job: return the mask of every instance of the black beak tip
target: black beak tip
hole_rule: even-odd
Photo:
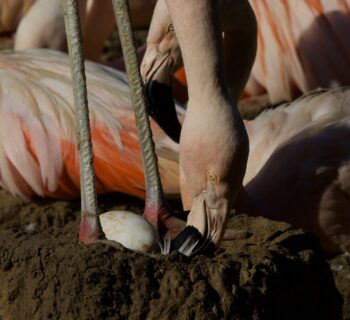
[[[192,244],[193,243],[197,242],[196,246],[190,251],[194,252],[190,254],[192,256],[198,254],[210,254],[216,250],[216,248],[215,244],[211,241],[202,236],[202,235],[198,230],[198,229],[193,226],[187,226],[182,232],[177,235],[177,236],[172,242],[171,250],[179,250],[188,239],[191,239]]]
[[[176,142],[179,143],[181,131],[181,125],[177,117],[175,105],[172,95],[172,91],[171,87],[163,84],[152,80],[146,83],[146,93],[148,100],[149,104],[148,109],[150,115],[171,139]]]

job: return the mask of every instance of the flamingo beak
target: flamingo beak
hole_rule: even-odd
[[[169,137],[175,142],[179,143],[181,131],[181,125],[178,119],[172,92],[172,76],[174,71],[174,67],[171,62],[170,55],[166,54],[161,55],[155,48],[148,46],[144,56],[141,68],[141,72],[145,87],[145,91],[148,101],[148,110],[149,114]]]
[[[192,256],[198,254],[202,254],[206,252],[211,251],[217,247],[221,241],[224,235],[229,214],[230,214],[229,205],[228,201],[219,197],[216,190],[216,177],[213,173],[209,172],[208,173],[207,189],[200,194],[193,198],[192,208],[187,219],[187,227],[174,239],[174,249],[175,249],[187,256]]]
[[[172,87],[154,80],[151,80],[145,84],[146,95],[148,99],[148,110],[149,114],[169,137],[175,142],[179,143],[181,131],[181,125],[177,117],[175,105],[172,94]]]

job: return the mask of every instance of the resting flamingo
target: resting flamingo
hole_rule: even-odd
[[[319,87],[334,87],[350,84],[349,73],[344,71],[349,69],[350,48],[348,44],[350,4],[350,0],[327,0],[313,1],[303,0],[299,1],[287,0],[277,2],[273,0],[249,0],[253,9],[259,26],[258,31],[258,42],[257,57],[244,92],[242,96],[243,99],[250,97],[255,99],[260,95],[264,103],[275,104],[292,99]],[[234,76],[237,66],[231,65],[237,61],[235,56],[236,51],[231,43],[237,43],[226,38],[228,32],[234,28],[235,23],[229,14],[231,6],[235,6],[235,1],[220,0],[222,11],[222,30],[224,34],[226,68],[230,68],[229,76]],[[155,46],[162,36],[167,33],[167,26],[172,23],[168,11],[160,9],[154,16],[151,28],[153,36],[148,38]],[[180,71],[178,80],[186,84],[183,70]]]
[[[299,129],[303,128],[306,123],[317,120],[319,115],[330,114],[337,114],[333,111],[340,109],[331,108],[338,105],[342,107],[347,104],[339,104],[343,99],[342,92],[335,93],[324,95],[317,100],[325,102],[322,104],[317,104],[311,99],[309,111],[303,111],[303,100],[298,101],[299,108],[293,110],[300,110],[297,112],[292,110],[293,108],[288,109],[284,108],[278,110],[282,111],[269,111],[269,116],[266,116],[259,118],[254,122],[249,122],[248,131],[249,135],[252,142],[251,147],[251,157],[249,158],[247,170],[247,177],[251,177],[245,179],[245,183],[249,181],[263,165],[270,155],[278,145],[280,143],[285,142],[288,138],[293,136],[293,134],[297,133]],[[8,91],[12,84],[14,87],[14,92],[9,91],[7,98],[2,100],[2,105],[6,107],[6,103],[13,102],[9,106],[14,110],[18,109],[19,113],[23,111],[23,116],[19,117],[19,123],[23,124],[26,118],[28,106],[27,104],[23,103],[19,109],[16,102],[27,101],[29,100],[25,98],[21,98],[21,93],[26,92],[31,96],[36,96],[28,90],[34,90],[34,88],[41,89],[41,95],[45,95],[45,91],[51,94],[59,88],[56,102],[69,99],[66,97],[62,99],[58,96],[65,91],[61,89],[62,85],[58,83],[58,79],[65,79],[64,74],[67,73],[67,66],[62,69],[55,67],[54,58],[55,54],[43,53],[39,51],[34,54],[27,53],[22,55],[17,53],[14,57],[17,55],[17,61],[15,58],[13,62],[14,65],[6,66],[6,62],[11,61],[12,54],[8,54],[3,60],[3,79],[13,79],[7,82],[2,81],[2,85],[4,92]],[[33,81],[28,83],[26,91],[23,89],[16,91],[16,88],[21,88],[24,82],[19,80],[25,76],[20,74],[20,66],[25,66],[24,75],[29,76],[35,73],[35,69],[40,75],[40,68],[43,68],[43,73],[47,76],[52,74],[56,81],[50,80],[51,81],[40,82],[34,78]],[[35,173],[40,178],[34,178],[40,181],[41,179],[41,185],[47,188],[46,184],[48,180],[45,176],[46,175],[40,176],[40,172],[45,174],[45,166],[37,162],[38,160],[35,156],[30,163],[32,166],[29,171]],[[280,138],[277,143],[273,144],[269,143],[271,135],[279,126],[275,124],[283,118],[289,125],[283,125],[282,128],[290,128],[283,132],[279,132],[278,137]],[[11,179],[6,183],[10,182],[14,185],[18,184],[17,187],[19,186],[28,184],[29,176],[21,176],[21,173],[17,173],[13,176],[9,175]],[[176,149],[176,145],[170,142],[167,144],[167,148],[163,150],[163,154],[167,154],[170,159],[176,159],[177,150]],[[101,68],[96,66],[87,69],[92,72],[92,69],[95,73],[94,78],[97,81],[100,76],[107,76],[105,75],[113,72],[104,70],[103,68],[97,72],[96,71]],[[126,187],[126,183],[117,184],[118,180],[117,178],[114,185],[107,183],[105,190],[109,191],[118,190],[119,186]],[[58,59],[57,63],[63,66],[66,64],[65,59],[57,54]],[[292,216],[278,214],[278,218],[281,220],[290,220]],[[32,140],[29,137],[31,132],[31,126],[29,130],[25,129],[24,134],[29,141]],[[41,100],[37,107],[45,108],[50,106],[50,104],[44,104]],[[308,227],[302,217],[301,217],[299,221],[300,226],[304,227]],[[76,187],[70,192],[70,196],[77,196],[77,189]],[[264,161],[258,161],[260,154],[265,150],[269,150],[261,157]],[[2,176],[9,171],[5,166],[1,170]],[[61,171],[58,170],[54,173],[58,174],[59,178],[64,180],[64,176],[60,175]],[[176,160],[170,163],[173,168],[177,168]],[[78,185],[77,172],[72,175]],[[63,71],[59,76],[55,75],[56,70],[55,69]],[[9,98],[12,93],[19,97],[17,99]],[[49,124],[42,132],[50,128],[54,128],[52,124]],[[109,161],[109,165],[113,165],[118,163],[118,161]],[[39,122],[44,124],[47,117],[43,117]],[[110,148],[114,148],[118,153],[117,145],[113,144]],[[322,235],[319,228],[314,228],[319,235]],[[105,83],[112,83],[110,78],[106,78]],[[24,190],[33,194],[34,191],[26,188]],[[5,151],[10,151],[10,141]],[[45,109],[41,109],[40,114],[44,114],[46,113]],[[26,150],[27,144],[23,144],[23,152]],[[100,181],[105,183],[104,179],[109,175],[105,175]],[[33,66],[29,67],[31,63],[30,58],[34,60]],[[71,138],[70,144],[74,145],[74,138]],[[45,89],[45,83],[50,84],[49,88]],[[7,118],[5,113],[2,117],[5,122]],[[7,165],[12,169],[13,163],[12,162]],[[312,224],[317,225],[318,222],[314,219]],[[13,74],[9,77],[12,72],[19,77],[14,78]],[[32,117],[35,119],[37,112],[35,112]],[[65,84],[63,86],[69,89],[69,85]],[[5,107],[6,112],[12,109]],[[72,111],[71,109],[67,114],[72,115]],[[119,168],[116,170],[110,170],[114,172],[118,172]],[[98,89],[94,94],[94,96],[98,94]],[[144,187],[143,183],[141,180],[142,190]],[[114,96],[113,100],[119,101]],[[9,162],[8,158],[3,163]],[[39,172],[38,167],[43,167]],[[45,101],[51,101],[48,99],[42,99]],[[99,109],[97,107],[95,113],[97,113]],[[272,116],[274,112],[276,112],[276,116]],[[265,127],[264,131],[262,131],[261,127]],[[43,194],[41,188],[39,194]],[[175,179],[171,179],[168,181],[175,181]],[[45,57],[49,60],[45,62]],[[29,59],[25,64],[25,59]],[[6,139],[3,139],[4,143],[6,143]],[[267,144],[269,148],[264,148]],[[73,166],[77,167],[76,162]],[[252,161],[252,159],[257,159],[256,161]],[[165,185],[165,190],[167,191],[166,184]],[[53,70],[49,70],[52,66]],[[29,112],[31,112],[31,108],[29,108]],[[99,119],[103,119],[101,115]],[[272,122],[268,122],[270,118]],[[5,185],[5,187],[9,187],[9,185]],[[128,171],[133,173],[133,170]],[[88,79],[92,77],[91,74]],[[298,116],[300,113],[302,117]],[[123,145],[126,147],[127,143]],[[134,164],[137,162],[131,162]],[[311,114],[307,117],[305,116]],[[304,119],[301,124],[302,119]],[[33,149],[31,153],[33,154]]]
[[[350,31],[349,17],[350,13],[350,0],[306,0],[300,1],[286,0],[282,1],[266,0],[249,0],[257,17],[259,26],[258,33],[258,47],[257,58],[245,91],[252,96],[263,93],[267,93],[270,103],[274,104],[284,101],[289,101],[301,94],[320,87],[337,87],[350,84],[349,67],[350,47],[348,43],[348,35]]]
[[[5,33],[10,33],[15,31],[21,19],[25,15],[32,5],[36,0],[0,0],[0,34]]]
[[[14,50],[24,50],[38,48],[48,48],[62,51],[66,51],[66,38],[61,0],[32,0],[30,8],[27,8],[26,13],[22,18],[17,28],[14,45]],[[116,26],[115,18],[111,1],[87,0],[78,0],[80,16],[84,41],[84,52],[87,59],[94,61],[100,61],[103,47],[108,37]],[[156,0],[131,0],[130,3],[131,16],[134,28],[138,29],[143,28],[148,28]]]
[[[273,0],[249,0],[259,23],[257,58],[242,98],[266,95],[264,101],[274,104],[289,100],[318,87],[332,87],[350,84],[349,74],[343,70],[349,70],[348,59],[350,54],[347,42],[347,35],[350,31],[349,14],[350,0],[322,0],[318,1],[302,0],[296,4],[294,0],[285,0],[277,3]],[[99,61],[103,44],[115,25],[113,13],[110,1],[103,1],[89,0],[86,23],[83,27],[86,57],[95,61]],[[40,25],[34,14],[30,14],[25,18],[25,27],[20,28],[16,48],[33,48],[44,46],[51,48],[57,48],[41,40],[55,24],[46,24],[40,19]],[[0,9],[2,22],[0,26],[9,23],[14,26],[3,30],[14,31],[20,19],[28,10],[34,1],[0,0]],[[134,28],[148,28],[156,0],[131,0],[130,4],[133,23]],[[184,73],[182,69],[177,75],[177,79],[185,85]],[[37,28],[42,24],[43,35],[37,32],[32,32],[31,25]],[[184,102],[186,92],[182,89],[178,91],[178,96]],[[53,7],[58,5],[59,0],[38,0],[50,3]],[[228,7],[235,1],[223,0],[222,5]],[[223,19],[223,24],[229,26],[233,19]],[[234,57],[228,57],[228,62],[235,61]],[[58,25],[63,23],[62,17]],[[22,5],[22,10],[17,9]]]
[[[36,195],[61,199],[70,199],[79,197],[79,176],[72,91],[69,76],[69,65],[66,54],[43,49],[20,52],[4,51],[0,53],[0,79],[1,147],[0,158],[1,186],[8,190],[13,194],[20,195],[28,198]],[[86,65],[92,136],[94,146],[95,170],[97,182],[97,190],[99,194],[114,191],[121,192],[144,199],[145,189],[140,150],[127,80],[124,73],[87,61]],[[178,146],[165,136],[158,126],[152,120],[152,129],[158,156],[161,177],[167,197],[174,197],[179,193],[178,180]],[[185,115],[183,110],[178,107],[179,117]],[[14,135],[8,135],[9,131],[14,131]],[[13,145],[19,146],[14,150]]]
[[[0,54],[0,120],[0,133],[1,137],[0,150],[0,176],[1,186],[12,193],[27,197],[40,196],[71,199],[79,197],[79,179],[72,96],[69,78],[69,68],[66,54],[45,50],[33,50],[25,52],[4,52]],[[94,154],[98,193],[119,191],[145,199],[145,189],[140,152],[126,78],[123,73],[90,62],[86,62]],[[245,187],[258,175],[261,186],[271,180],[267,174],[263,175],[258,174],[272,155],[277,164],[282,154],[280,150],[275,156],[275,150],[284,145],[281,150],[290,150],[288,141],[293,141],[298,134],[298,141],[307,142],[303,137],[309,131],[305,127],[319,128],[314,130],[313,139],[317,139],[320,130],[330,138],[321,140],[320,153],[310,154],[311,172],[322,172],[323,164],[317,160],[327,150],[336,151],[336,146],[344,143],[344,139],[332,140],[332,131],[322,130],[330,123],[349,118],[348,89],[314,93],[287,105],[282,105],[275,109],[266,111],[254,120],[245,122],[250,142],[250,151],[244,183]],[[238,210],[244,212],[263,215],[278,220],[286,221],[313,232],[320,236],[328,251],[336,251],[340,248],[326,233],[327,229],[320,226],[318,217],[320,213],[309,215],[310,211],[302,208],[302,195],[306,193],[309,185],[301,182],[311,176],[302,170],[297,176],[295,173],[299,166],[295,160],[284,165],[292,170],[286,171],[284,166],[277,166],[282,173],[289,173],[291,181],[298,176],[297,191],[292,198],[274,197],[273,206],[280,206],[283,202],[285,210],[279,208],[274,211],[274,216],[266,208],[257,213],[254,207],[249,210],[249,203],[254,203],[254,194],[248,192],[253,199],[248,202],[243,193],[238,196]],[[152,120],[152,125],[162,180],[166,197],[178,197],[180,191],[179,184],[178,145],[170,140]],[[281,185],[277,179],[274,188],[280,191],[285,189],[284,196],[288,195],[289,185]],[[337,180],[329,176],[328,180],[313,180],[316,185],[321,182],[329,186]],[[287,201],[300,204],[300,208],[292,213]],[[348,161],[346,154],[340,155],[334,152],[336,158]],[[181,120],[185,114],[182,109],[178,107],[178,115]],[[18,128],[15,135],[8,135],[8,131],[14,132],[12,128]],[[297,157],[297,148],[290,157]],[[30,142],[36,140],[41,143],[34,145]],[[13,144],[19,147],[14,154]],[[46,153],[45,145],[52,150]],[[49,165],[56,166],[54,171]]]
[[[67,43],[65,31],[61,0],[36,0],[19,22],[14,41],[14,50],[25,50],[35,48],[47,48],[62,51],[67,51]],[[85,18],[86,6],[87,0],[77,0],[80,8],[82,22],[84,23]]]
[[[255,120],[245,122],[251,143],[251,151],[247,166],[247,174],[244,180],[244,189],[238,198],[236,209],[254,216],[263,216],[274,220],[287,221],[295,226],[304,228],[318,235],[324,248],[330,253],[337,253],[343,251],[350,252],[350,221],[349,217],[350,199],[350,186],[348,182],[350,177],[350,146],[347,140],[350,135],[350,87],[341,89],[317,91],[299,99],[290,104],[283,105],[274,110],[270,110],[265,112]]]

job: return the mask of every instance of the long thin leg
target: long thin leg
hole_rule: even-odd
[[[146,103],[147,103],[145,96],[135,47],[133,39],[128,0],[112,0],[115,14],[127,72],[131,94],[131,98],[134,109],[135,116],[141,148],[144,166],[146,189],[146,198],[145,217],[162,233],[162,228],[177,228],[181,223],[178,224],[175,218],[171,217],[171,212],[165,200],[160,178],[156,153],[149,121]]]
[[[102,237],[103,233],[100,223],[97,211],[98,209],[93,166],[92,145],[91,141],[89,117],[86,82],[82,45],[82,40],[79,16],[77,0],[63,0],[63,6],[65,23],[70,60],[73,85],[74,98],[77,130],[77,139],[79,148],[80,170],[81,200],[81,221],[79,239],[85,244],[93,242]]]

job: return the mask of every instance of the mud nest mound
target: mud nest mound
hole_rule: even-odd
[[[331,268],[335,279],[336,285],[344,300],[343,311],[343,320],[350,320],[350,253],[346,253],[337,256],[330,261]]]
[[[241,215],[231,219],[230,224],[240,230],[245,230],[241,239],[224,243],[220,249],[208,256],[199,256],[189,259],[175,252],[167,256],[146,256],[100,244],[85,246],[79,244],[77,239],[79,202],[25,202],[0,190],[0,319],[202,319],[341,319],[342,299],[335,286],[330,269],[316,237],[283,223],[272,222],[262,218],[251,218]],[[135,200],[120,199],[119,206],[111,205],[119,195],[100,199],[103,209],[121,208],[128,209],[127,201],[137,210],[142,203]]]

